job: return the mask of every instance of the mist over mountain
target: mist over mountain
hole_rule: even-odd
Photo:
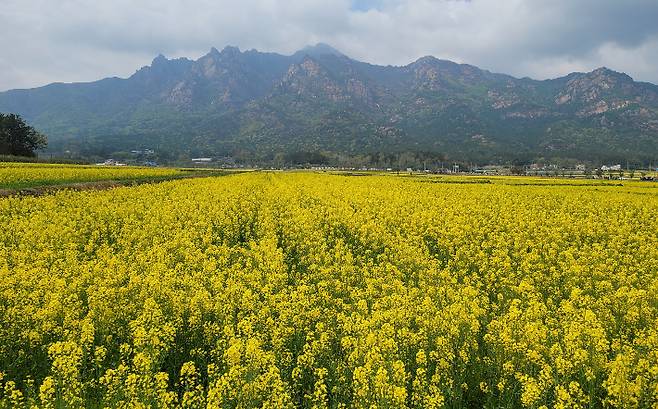
[[[658,158],[658,85],[637,82],[625,74],[604,68],[545,81],[514,77],[427,56],[404,66],[378,66],[354,60],[327,45],[319,43],[288,56],[227,47],[220,51],[214,48],[197,60],[167,58],[161,55],[126,79],[108,78],[91,83],[53,84],[34,89],[0,92],[0,112],[17,113],[49,136],[51,152],[104,156],[146,147],[155,150],[163,158],[248,155],[265,160],[281,153],[308,152],[331,152],[351,155],[372,153],[431,152],[452,160],[467,160],[483,163],[561,158],[599,162],[615,160],[649,161]]]

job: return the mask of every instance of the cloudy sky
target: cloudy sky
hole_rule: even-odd
[[[324,42],[359,60],[380,64],[404,65],[426,54],[472,64],[489,70],[540,79],[560,76],[572,71],[588,71],[603,65],[627,73],[636,79],[658,83],[658,0],[239,0],[0,0],[0,90],[40,86],[52,82],[90,81],[109,76],[128,76],[161,52],[169,57],[185,56],[196,59],[214,46],[220,49],[227,45],[289,54],[309,44]]]

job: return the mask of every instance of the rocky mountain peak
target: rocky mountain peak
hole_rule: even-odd
[[[165,64],[169,61],[164,55],[160,53],[152,60],[151,66],[153,67],[157,65],[160,65]]]
[[[406,67],[412,73],[413,73],[415,85],[418,88],[437,90],[441,88],[442,78],[441,68],[440,65],[442,61],[432,56],[426,56],[420,58]]]
[[[202,66],[204,71],[209,72],[207,73],[212,74],[211,71],[216,70],[217,66],[221,65],[233,60],[238,57],[242,55],[241,51],[237,47],[227,46],[220,52],[217,48],[213,47],[211,49],[207,54],[201,57],[196,61],[196,65]]]
[[[221,51],[220,56],[233,57],[241,54],[241,52],[239,48],[234,46],[227,46]]]
[[[600,67],[590,72],[586,73],[571,75],[565,86],[558,95],[555,101],[558,105],[577,102],[589,104],[595,102],[599,105],[602,105],[600,100],[607,95],[614,100],[622,99],[628,94],[634,92],[635,84],[631,77],[623,73],[617,72],[604,67]],[[601,109],[596,109],[597,114]]]
[[[605,67],[600,67],[586,74],[590,78],[600,81],[628,82],[632,82],[633,80],[631,77],[624,73],[618,72]]]
[[[331,55],[339,57],[346,57],[344,54],[327,44],[323,43],[318,43],[315,45],[310,45],[305,47],[296,53],[294,55],[306,55],[314,57],[322,56]]]
[[[424,56],[419,58],[414,62],[409,65],[414,66],[435,65],[440,61],[439,59],[433,56],[427,55],[429,56]]]
[[[604,66],[597,68],[592,71],[591,70],[591,74],[597,75],[608,74],[619,74],[619,73],[608,68]]]
[[[194,63],[193,72],[200,74],[204,77],[210,79],[227,72],[226,65],[239,65],[239,61],[235,61],[241,54],[240,50],[236,47],[226,46],[221,52],[213,46],[207,54],[201,57]]]
[[[413,73],[417,81],[423,82],[432,89],[438,89],[440,86],[439,82],[446,80],[468,83],[480,82],[486,74],[486,72],[474,66],[463,64],[459,64],[448,60],[444,60],[431,56],[425,56],[417,60],[404,68],[408,71]]]

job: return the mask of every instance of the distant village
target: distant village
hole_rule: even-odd
[[[180,160],[176,161],[175,166],[192,167],[206,167],[230,169],[247,168],[257,169],[280,170],[307,169],[319,171],[354,171],[441,174],[484,175],[519,175],[545,177],[559,177],[616,180],[633,179],[637,178],[648,181],[658,181],[658,167],[652,166],[646,169],[639,169],[619,164],[608,164],[597,167],[592,167],[585,164],[576,164],[572,166],[560,166],[556,164],[548,164],[534,163],[527,165],[492,165],[480,166],[463,163],[435,163],[431,165],[425,164],[421,167],[404,166],[392,167],[354,166],[334,166],[309,163],[305,164],[280,164],[276,166],[265,166],[257,164],[246,165],[239,163],[233,158],[229,156],[221,157],[198,157]],[[130,151],[131,157],[120,159],[109,158],[95,164],[99,166],[139,166],[156,167],[161,165],[154,160],[156,151],[152,149],[137,149]]]

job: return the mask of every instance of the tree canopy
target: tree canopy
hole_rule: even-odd
[[[46,147],[47,143],[47,137],[25,122],[19,115],[13,114],[4,114],[0,113],[0,154],[4,155],[25,156],[35,156],[35,151]]]

